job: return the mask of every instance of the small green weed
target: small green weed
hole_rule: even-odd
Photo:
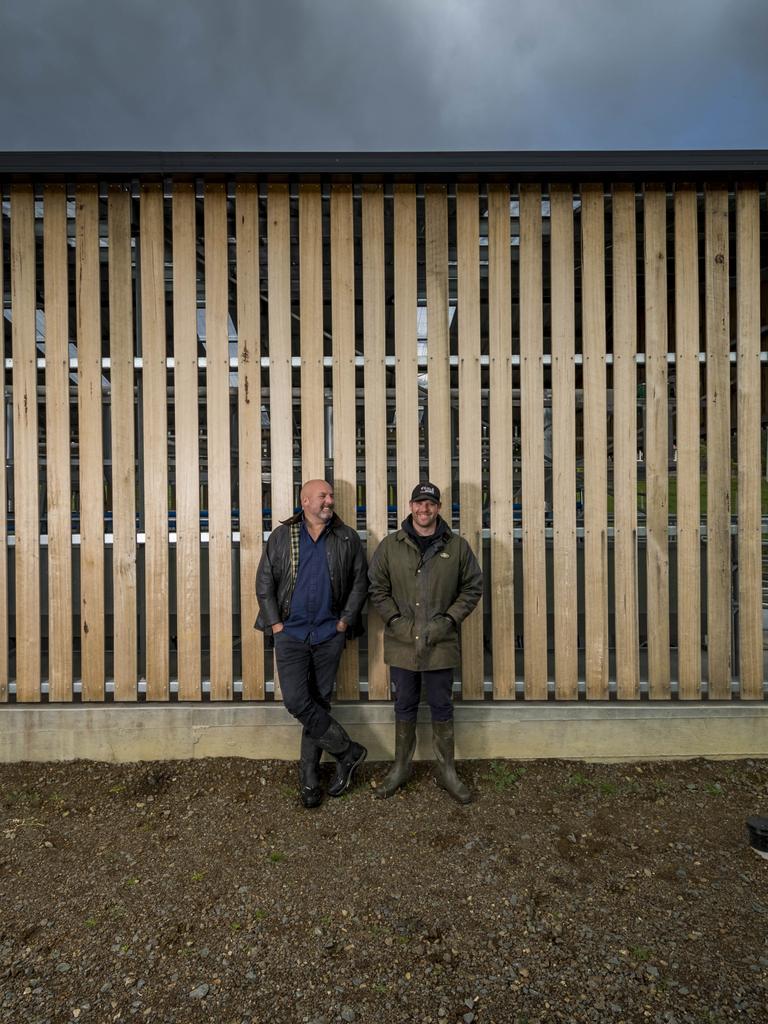
[[[195,871],[190,875],[192,882],[201,882],[205,876],[205,872],[199,871]]]
[[[708,783],[705,788],[708,795],[713,796],[720,796],[724,795],[724,791],[720,783],[714,782],[716,783]]]
[[[275,850],[269,853],[269,858],[270,862],[276,864],[282,862],[285,858],[285,854],[279,851]]]
[[[652,951],[646,947],[638,946],[636,947],[630,947],[629,952],[633,959],[638,962],[646,962],[651,959]]]
[[[502,792],[510,789],[519,782],[525,773],[526,769],[522,766],[514,769],[510,768],[506,763],[494,760],[491,763],[485,777],[497,792]]]
[[[611,796],[616,795],[619,791],[619,787],[617,783],[607,780],[593,779],[576,770],[570,777],[567,784],[570,789],[592,789],[597,790],[602,796]]]
[[[85,920],[84,924],[88,928],[93,928],[97,927],[98,922],[95,917],[90,917]]]
[[[618,791],[618,784],[608,781],[601,781],[597,783],[597,788],[602,795],[609,796],[615,795]]]
[[[591,786],[591,780],[580,772],[576,771],[569,777],[569,781],[568,783],[571,788],[583,788]]]

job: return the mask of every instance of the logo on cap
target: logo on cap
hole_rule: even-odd
[[[440,502],[440,489],[430,482],[424,482],[417,485],[414,489],[411,496],[411,501],[425,500],[429,500],[439,504]]]

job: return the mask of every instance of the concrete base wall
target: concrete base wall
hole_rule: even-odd
[[[554,758],[599,761],[678,759],[697,757],[728,759],[768,757],[768,704],[529,704],[525,703],[456,705],[456,756],[465,759],[511,758],[516,759]],[[300,728],[280,704],[256,705],[141,705],[95,706],[10,706],[0,709],[0,762],[88,760],[115,762],[223,757],[293,760],[298,756]],[[348,731],[369,748],[369,760],[390,760],[393,750],[393,714],[391,704],[339,704],[334,713]],[[428,709],[421,707],[416,758],[429,759],[432,755]]]

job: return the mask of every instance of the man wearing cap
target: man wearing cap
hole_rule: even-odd
[[[438,783],[459,803],[468,803],[472,797],[455,770],[452,692],[453,670],[460,664],[459,625],[477,606],[483,590],[482,571],[467,541],[453,532],[440,515],[440,490],[433,484],[425,481],[414,488],[409,505],[410,512],[399,531],[384,538],[373,555],[369,573],[369,599],[384,620],[384,659],[390,667],[390,677],[395,696],[395,761],[390,771],[378,786],[375,795],[384,798],[392,796],[407,780],[416,743],[416,719],[422,684],[431,710],[434,749]]]
[[[351,740],[344,729],[329,713],[335,677],[347,636],[356,636],[367,591],[367,563],[358,534],[335,514],[333,487],[325,480],[308,480],[300,493],[301,511],[285,521],[272,532],[265,547],[257,570],[256,583],[259,611],[256,626],[272,637],[285,707],[303,726],[299,766],[300,800],[307,809],[318,806],[323,798],[318,769],[323,749],[337,759],[336,773],[327,790],[330,796],[339,797],[349,788],[355,771],[368,754],[365,747]]]

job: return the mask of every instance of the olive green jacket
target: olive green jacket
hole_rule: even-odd
[[[468,543],[439,519],[435,542],[422,554],[416,542],[402,529],[386,537],[375,551],[369,570],[369,600],[381,616],[385,625],[384,640],[384,658],[387,663],[396,667],[417,671],[452,668],[460,665],[459,625],[474,609],[482,596],[483,584],[481,569]]]

